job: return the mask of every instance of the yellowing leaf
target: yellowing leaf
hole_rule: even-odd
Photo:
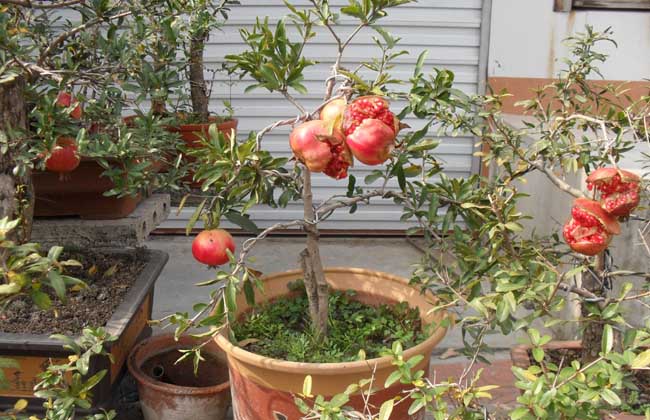
[[[302,394],[306,397],[311,397],[312,383],[312,379],[311,375],[307,375],[304,380]]]
[[[648,367],[650,364],[650,350],[647,350],[637,355],[631,364],[631,368],[634,369],[638,369]]]
[[[23,399],[19,399],[14,405],[14,410],[16,411],[20,411],[24,410],[27,406],[28,404],[27,400]]]

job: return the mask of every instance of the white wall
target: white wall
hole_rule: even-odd
[[[564,65],[558,60],[567,56],[568,50],[561,42],[575,32],[584,30],[586,24],[590,24],[597,30],[603,30],[609,26],[613,29],[618,48],[603,44],[603,51],[610,55],[609,60],[600,67],[605,79],[612,80],[641,80],[650,77],[650,12],[635,11],[577,10],[570,12],[553,12],[553,0],[492,0],[491,35],[489,53],[488,77],[525,77],[546,78],[553,77]]]

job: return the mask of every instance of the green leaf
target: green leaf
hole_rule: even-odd
[[[384,387],[387,388],[389,387],[401,379],[401,372],[399,371],[394,371],[394,372],[390,374],[387,378],[385,382]]]
[[[255,295],[254,290],[252,284],[250,280],[246,280],[243,284],[243,289],[247,303],[251,306],[255,305]]]
[[[538,347],[532,349],[532,354],[536,362],[541,363],[544,358],[544,352],[542,348]]]
[[[381,405],[378,420],[388,420],[393,411],[394,401],[395,400],[391,399],[386,401]]]
[[[259,229],[254,222],[251,221],[249,217],[236,212],[231,212],[225,213],[225,216],[230,222],[239,226],[243,229],[251,233],[255,234],[259,233]]]
[[[529,415],[530,413],[529,409],[526,407],[520,407],[514,410],[515,411],[510,412],[510,416],[511,420],[519,420]]]
[[[199,204],[190,218],[187,223],[186,228],[186,235],[189,235],[199,218],[207,201],[207,197]]]
[[[603,329],[602,344],[602,350],[603,354],[607,354],[612,350],[614,342],[614,334],[612,326],[608,324],[606,324]]]
[[[225,298],[229,316],[234,316],[237,307],[236,302],[236,295],[237,291],[235,285],[232,281],[228,281],[225,291]]]
[[[608,403],[613,406],[619,406],[621,403],[621,401],[617,394],[612,391],[611,389],[606,388],[601,391],[601,397]]]
[[[422,74],[422,70],[426,59],[429,52],[428,48],[427,50],[422,51],[418,57],[414,70],[414,77],[418,78],[417,77]]]
[[[50,308],[52,303],[50,297],[46,294],[40,291],[33,291],[31,297],[32,299],[35,304],[41,309],[46,310]]]
[[[0,296],[5,295],[12,295],[17,293],[20,292],[21,288],[20,284],[14,283],[10,283],[8,284],[4,284],[0,285]]]
[[[429,150],[436,148],[440,143],[439,141],[431,139],[427,139],[415,144],[408,146],[407,151],[410,152],[417,152]]]
[[[58,298],[65,303],[66,293],[66,288],[64,280],[58,271],[54,270],[48,271],[47,277]]]

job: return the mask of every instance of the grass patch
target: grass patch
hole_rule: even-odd
[[[265,356],[289,361],[318,363],[330,363],[368,359],[378,357],[396,341],[400,341],[405,348],[411,347],[425,340],[418,309],[410,308],[406,302],[390,305],[371,306],[354,300],[355,292],[351,291],[342,292],[336,291],[331,293],[329,299],[330,313],[328,338],[317,338],[312,330],[308,312],[308,300],[304,293],[298,296],[283,298],[261,305],[233,326],[233,332],[238,342],[243,343],[246,350]]]

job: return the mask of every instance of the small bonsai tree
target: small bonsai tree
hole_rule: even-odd
[[[239,4],[239,0],[192,0],[188,1],[160,5],[156,8],[149,8],[136,18],[138,24],[130,27],[131,37],[139,46],[140,59],[147,63],[140,71],[128,74],[134,83],[129,85],[132,90],[140,95],[140,99],[150,99],[153,111],[159,115],[166,115],[168,106],[182,113],[182,121],[189,121],[197,123],[210,123],[209,105],[212,88],[205,79],[206,72],[215,70],[207,68],[204,59],[206,45],[211,34],[220,29],[226,19],[233,5]],[[186,106],[189,97],[189,113]]]
[[[410,158],[429,164],[435,159],[425,152],[435,147],[435,141],[423,140],[427,129],[406,135],[397,149],[396,135],[402,125],[389,108],[388,87],[396,81],[387,74],[393,60],[406,52],[395,51],[396,39],[379,27],[376,40],[382,59],[367,63],[363,66],[377,73],[376,79],[370,83],[363,82],[357,74],[360,69],[349,71],[342,67],[343,54],[358,33],[366,27],[372,27],[387,14],[387,9],[410,2],[406,0],[383,0],[372,2],[352,2],[340,12],[359,20],[358,27],[346,38],[341,38],[334,32],[339,15],[331,11],[327,1],[313,1],[310,9],[300,10],[288,4],[290,15],[277,23],[275,31],[270,30],[268,19],[257,21],[252,30],[241,30],[241,36],[250,49],[242,54],[226,56],[230,71],[240,77],[249,76],[256,80],[253,86],[282,94],[300,112],[297,117],[276,122],[251,135],[244,141],[228,138],[212,129],[210,138],[204,142],[205,150],[195,153],[199,166],[196,178],[203,180],[202,191],[210,192],[198,206],[187,227],[188,233],[201,218],[207,230],[215,230],[223,217],[258,235],[246,242],[237,257],[231,255],[231,271],[218,271],[214,282],[226,279],[226,286],[192,317],[176,314],[166,319],[178,325],[177,335],[191,327],[217,325],[223,321],[217,316],[208,317],[209,323],[202,322],[202,315],[217,310],[232,320],[234,312],[234,295],[239,287],[249,290],[257,281],[256,272],[246,263],[247,256],[256,243],[274,231],[295,227],[303,229],[307,237],[306,249],[300,254],[312,323],[318,334],[327,334],[328,290],[318,246],[318,223],[328,218],[336,209],[347,207],[354,209],[374,197],[381,197],[403,202],[404,194],[383,188],[366,191],[357,186],[355,177],[346,173],[354,157],[373,166],[385,162],[390,158],[387,169],[375,171],[370,179],[397,178],[403,187],[406,174],[414,177],[417,167],[408,162]],[[337,44],[337,59],[331,76],[327,78],[323,103],[315,109],[308,112],[290,92],[307,92],[302,83],[304,70],[315,63],[302,55],[314,34],[314,25],[323,25],[329,30]],[[247,210],[256,203],[284,207],[291,200],[303,198],[305,218],[275,225],[260,231],[247,215]],[[292,171],[286,169],[287,159],[274,157],[261,147],[264,135],[280,126],[295,126],[291,136],[291,146],[297,159]],[[348,197],[334,197],[316,206],[313,200],[311,177],[313,172],[322,172],[336,179],[348,178]],[[212,240],[207,253],[225,255],[235,249],[230,240]],[[201,259],[204,236],[199,235],[192,248],[199,261],[212,265],[208,260]],[[293,41],[287,33],[286,21],[294,22],[301,38]],[[346,101],[354,95],[375,94],[357,100],[347,107],[349,115],[343,116]],[[391,157],[393,149],[401,151],[400,157]],[[438,169],[424,170],[432,176]],[[421,59],[416,72],[421,71]]]

